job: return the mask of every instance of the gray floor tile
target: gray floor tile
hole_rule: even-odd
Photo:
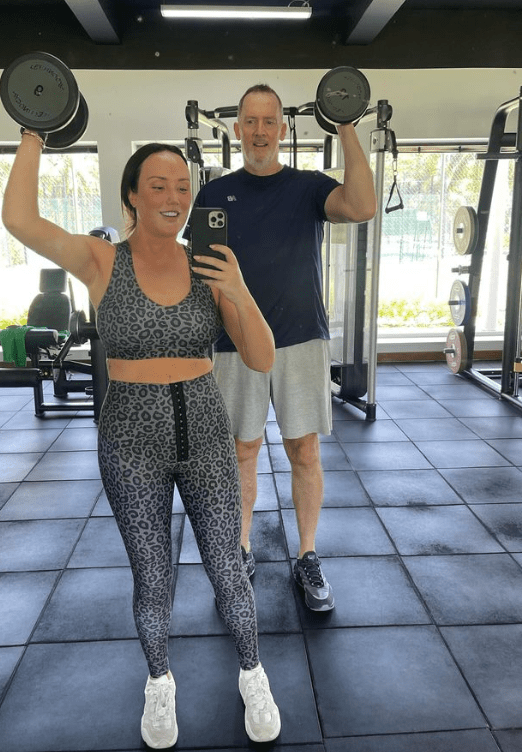
[[[498,747],[490,731],[485,729],[473,729],[469,730],[444,732],[403,734],[371,737],[362,737],[339,739],[326,740],[326,752],[498,752]]]
[[[478,438],[474,440],[444,441],[417,441],[416,445],[435,468],[489,467],[498,466],[505,466],[509,464],[508,460],[486,443]]]
[[[482,439],[522,438],[522,418],[518,416],[516,417],[507,417],[481,418],[483,417],[468,418],[464,417],[459,420],[468,427],[473,431]]]
[[[61,428],[50,428],[48,429],[29,429],[24,431],[0,430],[0,453],[14,453],[46,452],[57,438],[60,436]]]
[[[12,495],[15,492],[19,485],[18,483],[0,483],[0,509],[5,505]]]
[[[430,624],[431,620],[415,591],[408,576],[396,556],[349,557],[323,558],[322,565],[325,577],[331,585],[335,596],[335,609],[327,613],[312,612],[306,606],[300,590],[298,601],[301,621],[305,629],[416,624]]]
[[[27,648],[7,696],[0,708],[0,735],[4,748],[10,752],[36,752],[61,749],[73,752],[77,750],[137,749],[141,747],[139,722],[143,708],[143,692],[147,671],[138,641],[127,640],[31,645]],[[117,677],[117,691],[115,691],[115,677]],[[26,711],[28,702],[32,712]],[[59,738],[57,747],[57,729],[59,729]]]
[[[497,537],[500,542],[508,551],[517,552],[522,552],[522,504],[517,503],[515,504],[489,504],[473,505],[471,508],[493,534]]]
[[[31,453],[27,454],[8,454],[0,455],[0,483],[20,482],[26,479],[31,471],[37,464],[44,455],[39,453]]]
[[[228,634],[227,628],[216,608],[213,589],[201,565],[180,565],[178,571],[171,629],[172,636],[190,636],[210,634]],[[294,600],[292,579],[288,562],[257,562],[252,584],[254,590],[259,633],[288,633],[300,631],[300,625]]]
[[[487,530],[463,504],[459,506],[423,506],[396,508],[379,508],[378,514],[395,544],[400,554],[408,556],[412,555],[474,553],[502,553],[503,549]]]
[[[17,414],[16,411],[3,411],[5,412],[0,412],[0,428],[1,428]]]
[[[473,555],[410,557],[405,558],[404,562],[430,610],[437,624],[492,624],[522,622],[522,571],[508,554],[477,554]]]
[[[323,507],[369,506],[369,499],[356,474],[350,470],[342,470],[340,471],[327,471],[323,473],[324,493]],[[291,488],[291,473],[275,473],[274,476],[281,508],[293,508]],[[256,509],[260,508],[256,502]]]
[[[382,555],[396,553],[377,515],[372,509],[364,508],[325,508],[321,511],[316,538],[316,549],[320,557]],[[293,558],[298,554],[299,542],[295,514],[292,510],[282,510],[286,538],[290,554]]]
[[[412,384],[407,386],[381,385],[377,381],[376,397],[378,402],[401,401],[409,400],[413,401],[420,400],[424,400],[428,399],[425,391]]]
[[[358,474],[361,481],[373,502],[376,506],[406,506],[421,505],[454,504],[462,503],[461,499],[435,469],[428,470],[417,470],[363,471]]]
[[[129,567],[115,568],[71,569],[65,571],[43,613],[32,639],[33,642],[56,642],[106,640],[128,638],[136,638],[136,629],[132,613],[132,575]]]
[[[411,381],[424,388],[424,385],[439,384],[452,386],[460,382],[465,383],[463,377],[454,375],[448,368],[442,368],[431,370],[425,365],[421,368],[414,371],[410,370],[404,372]]]
[[[393,420],[377,420],[372,422],[364,421],[334,421],[333,426],[333,433],[339,442],[377,442],[400,441],[407,441],[407,438]]]
[[[496,731],[496,736],[501,746],[502,752],[519,752],[522,747],[522,729],[518,729],[500,730]]]
[[[15,669],[23,654],[25,648],[21,646],[16,647],[0,647],[0,700],[9,683],[11,677]]]
[[[267,511],[276,510],[279,508],[273,474],[259,474],[257,480],[257,497],[255,507],[256,511]]]
[[[178,717],[180,721],[180,734],[178,744],[181,748],[193,748],[206,747],[212,749],[245,745],[244,714],[243,705],[237,689],[238,670],[236,657],[231,638],[227,636],[182,638],[173,641],[172,660],[178,680]],[[316,744],[322,741],[310,680],[304,643],[301,635],[260,635],[260,657],[269,679],[274,697],[280,709],[282,728],[278,743],[282,748],[286,744]],[[200,713],[202,705],[208,709],[205,714]]]
[[[358,471],[371,470],[392,470],[429,469],[431,465],[420,451],[414,446],[408,442],[387,442],[386,444],[376,443],[359,443],[341,444],[354,470]]]
[[[254,552],[257,561],[284,561],[287,557],[283,532],[279,512],[272,512],[254,511],[250,539],[251,547]],[[184,522],[182,547],[179,560],[180,564],[201,564],[201,559],[192,528],[187,517]]]
[[[484,503],[510,503],[520,501],[521,473],[517,468],[509,467],[493,467],[487,468],[441,469],[440,473],[463,499],[467,503],[473,504]]]
[[[33,630],[54,585],[59,575],[59,571],[51,571],[47,572],[34,572],[0,573],[0,601],[2,605],[0,611],[0,645],[5,646],[23,645],[27,642]]]
[[[376,377],[377,388],[388,386],[412,386],[413,380],[409,378],[404,374],[397,371],[382,371],[378,366]]]
[[[397,420],[397,424],[407,437],[413,441],[433,441],[437,440],[456,441],[467,439],[475,439],[478,437],[459,420],[455,418],[432,418],[427,420],[419,419],[411,419]]]
[[[481,398],[484,394],[480,387],[470,382],[456,381],[451,384],[428,384],[422,385],[423,390],[432,398],[439,401],[456,399],[459,400],[475,400]]]
[[[96,426],[85,428],[78,427],[76,423],[73,426],[65,429],[53,444],[50,449],[51,452],[60,451],[66,452],[67,451],[82,451],[97,450],[98,431]]]
[[[384,734],[477,728],[485,725],[484,719],[454,662],[435,629],[428,626],[410,626],[406,627],[384,627],[353,629],[324,629],[307,631],[307,641],[320,715],[325,737]]]
[[[518,466],[522,466],[522,438],[511,438],[505,439],[492,439],[488,441],[489,445],[510,462]]]
[[[426,399],[414,401],[407,400],[403,401],[395,401],[381,400],[380,405],[391,418],[396,419],[410,419],[419,418],[423,419],[430,418],[449,418],[453,415],[440,404],[434,401]]]
[[[32,395],[27,394],[18,396],[12,395],[7,395],[2,391],[0,394],[0,412],[11,412],[21,410],[26,405],[32,402]]]
[[[355,406],[341,400],[333,396],[332,403],[332,414],[333,420],[348,420],[365,421],[365,413]],[[389,418],[390,417],[383,408],[381,403],[376,404],[376,420]]]
[[[507,403],[489,398],[482,399],[464,400],[458,399],[450,399],[440,400],[440,404],[453,415],[457,417],[503,417],[501,416],[511,417],[517,415],[517,409],[511,406]]]
[[[67,480],[90,479],[100,479],[100,474],[98,464],[97,452],[93,451],[76,451],[73,456],[70,452],[49,452],[45,454],[39,463],[27,476],[26,480]]]
[[[493,729],[507,729],[520,727],[520,718],[522,703],[522,674],[520,667],[522,660],[522,624],[502,625],[447,627],[442,629],[443,636],[486,716]]]
[[[0,522],[0,571],[8,572],[27,571],[56,570],[65,567],[86,521],[79,519],[72,520],[49,520]]]
[[[50,428],[64,428],[71,424],[77,415],[77,411],[57,412],[48,412],[43,416],[38,419],[31,410],[27,409],[16,413],[11,419],[2,426],[3,429],[10,430],[24,430],[29,429],[46,430]]]
[[[81,480],[79,481],[58,481],[32,482],[28,481],[21,483],[0,511],[0,520],[44,519],[59,518],[88,517],[101,490],[101,481],[91,480]]]
[[[337,470],[351,470],[348,460],[337,443],[323,443],[321,446],[321,462],[324,471]],[[290,464],[283,446],[278,444],[273,444],[269,446],[269,451],[273,469],[274,472],[287,472],[291,470]]]

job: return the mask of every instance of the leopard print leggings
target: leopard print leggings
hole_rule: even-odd
[[[193,380],[168,385],[110,382],[99,420],[98,454],[102,481],[130,560],[134,581],[133,611],[139,637],[152,677],[159,677],[168,671],[168,637],[172,608],[173,574],[171,535],[172,499],[176,483],[192,526],[205,570],[214,589],[218,609],[233,637],[242,669],[253,669],[258,663],[257,625],[252,587],[243,567],[240,548],[241,506],[239,477],[234,443],[226,410],[212,373]]]

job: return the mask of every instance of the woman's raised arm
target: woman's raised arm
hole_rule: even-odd
[[[40,216],[38,204],[38,188],[40,159],[42,148],[41,140],[37,135],[26,131],[23,136],[12,167],[5,192],[2,210],[2,221],[7,230],[23,244],[71,273],[90,288],[95,283],[100,271],[100,261],[105,251],[106,241],[86,235],[74,235]]]

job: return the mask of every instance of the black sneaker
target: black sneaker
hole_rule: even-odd
[[[321,568],[320,560],[314,551],[309,551],[304,554],[302,558],[297,558],[294,568],[294,577],[296,581],[304,590],[306,606],[314,611],[328,611],[334,609],[334,597],[331,587],[325,578]]]
[[[243,562],[244,567],[249,578],[252,577],[255,571],[255,559],[252,551],[247,552],[245,548],[241,545],[241,550]]]

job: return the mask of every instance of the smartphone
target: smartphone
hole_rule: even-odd
[[[210,244],[218,244],[227,245],[227,216],[226,211],[220,208],[196,207],[192,210],[190,219],[191,233],[191,240],[192,254],[217,258],[224,260],[227,258],[223,254],[210,248]],[[215,269],[216,267],[206,263],[193,261],[193,265],[204,268]],[[203,279],[209,279],[209,277],[194,271],[194,276]]]

